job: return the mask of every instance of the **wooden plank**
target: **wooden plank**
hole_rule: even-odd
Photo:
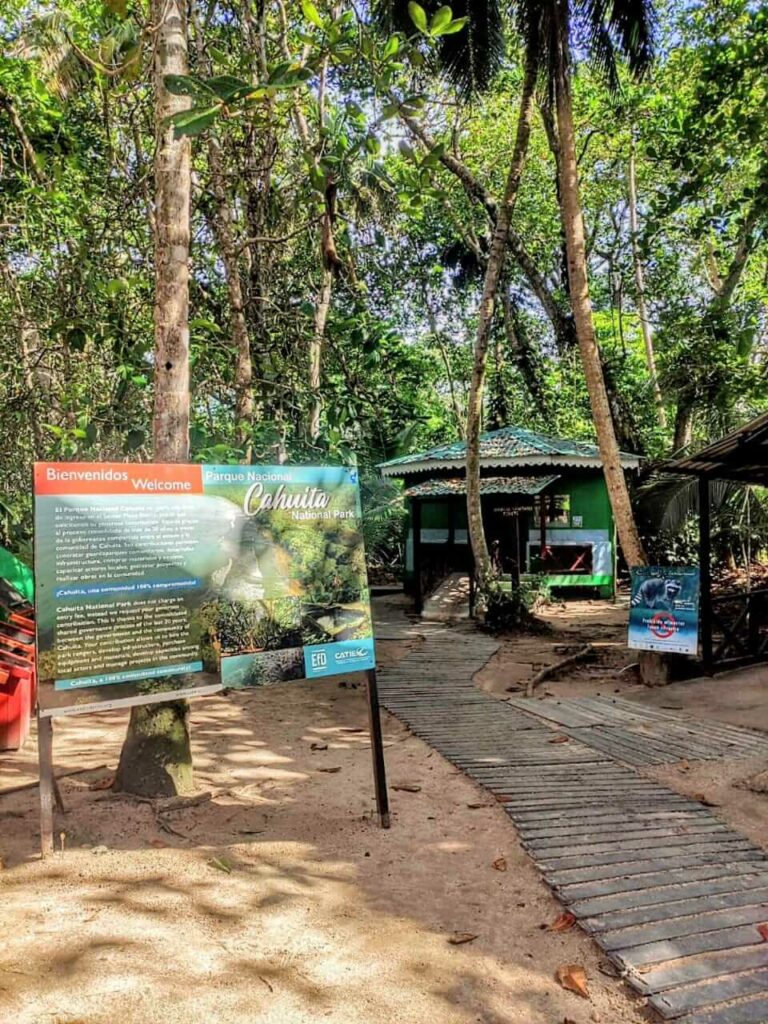
[[[630,969],[628,979],[634,988],[644,994],[651,994],[684,986],[700,981],[712,979],[761,967],[768,967],[768,943],[761,942],[757,945],[748,946],[723,952],[710,953],[667,962],[659,966],[647,969],[640,973]]]
[[[565,836],[531,838],[527,835],[522,836],[524,844],[538,856],[552,849],[563,849],[563,841],[567,841],[567,848],[578,854],[581,848],[592,849],[597,839],[602,843],[627,844],[640,840],[664,840],[678,838],[683,834],[681,829],[667,827],[637,829],[635,825],[634,829],[623,829],[614,827],[599,831],[592,831]],[[733,834],[725,825],[712,823],[691,827],[684,830],[684,835],[692,837],[695,843],[697,837],[725,833]]]
[[[688,881],[691,872],[678,872],[686,881],[667,884],[665,874],[658,875],[658,884],[649,883],[647,875],[642,888],[632,889],[578,899],[569,899],[570,909],[581,918],[585,918],[633,908],[646,907],[704,896],[739,892],[768,886],[768,872],[764,871],[757,873],[722,877],[722,866],[717,873],[709,872],[715,876]]]
[[[677,856],[632,862],[627,864],[615,863],[592,865],[581,865],[571,868],[544,869],[545,877],[559,890],[566,885],[627,877],[633,875],[667,872],[677,868],[714,867],[722,866],[722,870],[732,870],[733,862],[754,862],[760,870],[765,870],[767,863],[764,853],[751,846],[742,850],[735,850],[724,848],[718,852],[692,853],[676,849]]]
[[[754,945],[756,930],[753,924],[741,926],[650,943],[625,949],[612,950],[612,958],[626,966],[635,968],[659,964],[672,960],[707,952],[724,951]],[[596,937],[597,941],[602,945],[601,937]]]
[[[524,841],[539,854],[543,855],[549,851],[564,848],[579,853],[597,846],[601,847],[607,844],[624,843],[628,849],[635,848],[632,844],[648,840],[666,840],[661,845],[685,844],[685,840],[690,838],[694,842],[699,841],[699,837],[728,835],[735,838],[745,838],[735,834],[728,826],[717,820],[702,818],[697,821],[687,823],[685,827],[676,823],[627,823],[625,827],[615,825],[595,828],[585,828],[581,831],[551,836],[535,836],[523,831]],[[654,847],[655,843],[649,842],[650,849]]]
[[[756,996],[755,998],[719,1008],[686,1016],[680,1019],[680,1024],[768,1024],[768,999],[764,996]]]
[[[606,931],[631,927],[700,914],[704,914],[720,910],[755,906],[763,908],[763,916],[768,902],[768,888],[764,887],[743,891],[718,894],[706,892],[697,898],[688,898],[618,911],[605,912],[600,915],[580,917],[581,926],[590,932]]]
[[[621,950],[630,961],[634,961],[634,955],[630,952],[633,947],[645,948],[653,944],[659,944],[666,940],[683,940],[689,937],[703,939],[709,934],[721,934],[725,931],[746,928],[752,940],[760,936],[754,925],[764,923],[768,917],[768,911],[765,904],[731,910],[717,910],[683,918],[675,918],[639,927],[604,931],[597,938],[604,949],[611,951]],[[716,945],[708,948],[720,948]]]
[[[638,856],[635,860],[627,861],[616,855],[600,855],[591,862],[585,863],[580,857],[576,865],[538,863],[546,878],[558,886],[578,881],[592,881],[625,875],[660,872],[666,869],[707,865],[719,862],[725,865],[734,860],[757,860],[765,868],[765,855],[750,844],[745,844],[742,849],[721,845],[720,849],[708,850],[674,847],[669,855],[655,848],[651,857]]]
[[[677,804],[673,807],[658,804],[646,805],[641,808],[635,807],[620,811],[603,807],[593,807],[590,811],[586,812],[580,809],[560,813],[554,812],[542,812],[538,814],[534,812],[519,813],[518,818],[520,824],[535,824],[551,822],[557,823],[580,819],[586,816],[593,818],[602,817],[608,815],[622,814],[628,820],[634,817],[643,819],[648,816],[670,816],[683,815],[693,811],[704,812],[705,810],[701,804],[688,800],[681,804]]]
[[[658,860],[675,857],[689,853],[693,856],[705,856],[719,852],[726,854],[737,851],[753,850],[753,844],[733,833],[732,837],[724,836],[716,840],[707,836],[707,842],[683,845],[676,845],[672,843],[662,846],[652,845],[629,849],[607,849],[589,854],[583,853],[576,855],[565,853],[554,857],[551,850],[536,859],[545,870],[554,871],[585,865],[602,866],[624,862],[629,863],[651,858]]]
[[[758,994],[768,993],[768,968],[763,968],[743,974],[726,976],[674,989],[652,996],[649,1000],[650,1005],[665,1017],[677,1017],[715,1004]]]
[[[703,811],[699,812],[683,812],[675,817],[649,816],[636,815],[631,817],[624,813],[609,814],[603,817],[589,817],[571,818],[566,824],[556,824],[552,822],[522,823],[518,824],[519,831],[528,839],[540,839],[561,837],[565,839],[587,832],[591,836],[618,833],[628,833],[642,828],[655,829],[666,827],[671,831],[680,833],[693,826],[709,824],[723,824]]]

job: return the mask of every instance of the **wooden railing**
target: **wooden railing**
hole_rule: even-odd
[[[711,670],[720,670],[731,665],[761,660],[768,657],[768,589],[756,589],[750,591],[717,596],[711,599]]]

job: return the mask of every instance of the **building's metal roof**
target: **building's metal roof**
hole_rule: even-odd
[[[597,445],[592,443],[555,437],[518,427],[507,427],[481,435],[480,446],[480,469],[489,467],[558,466],[601,468],[602,462]],[[466,460],[466,442],[458,441],[388,461],[379,465],[382,475],[389,477],[407,476],[422,472],[463,467]],[[621,461],[625,469],[638,468],[641,459],[635,455],[621,452]]]
[[[480,488],[482,495],[501,494],[528,496],[537,495],[560,478],[556,475],[540,477],[490,477],[481,479]],[[407,488],[404,493],[408,498],[423,498],[464,495],[466,491],[466,480],[461,478],[427,480]]]
[[[768,486],[768,413],[760,416],[695,454],[667,464],[663,467],[666,472],[689,474]]]

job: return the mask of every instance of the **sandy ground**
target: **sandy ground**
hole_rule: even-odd
[[[510,693],[519,696],[531,675],[589,642],[596,650],[598,660],[573,667],[538,687],[535,696],[619,695],[645,704],[768,732],[768,664],[706,678],[694,679],[650,689],[639,683],[633,671],[620,671],[636,662],[636,654],[626,648],[628,606],[626,598],[614,604],[600,601],[555,602],[536,613],[548,629],[538,636],[512,636],[503,641],[499,652],[474,679],[478,686],[502,699]],[[710,803],[715,814],[768,850],[768,794],[751,792],[747,787],[748,779],[768,768],[765,758],[746,760],[685,763],[642,770],[642,774],[655,778],[681,793]]]
[[[637,661],[626,645],[628,603],[625,599],[615,603],[599,600],[557,601],[538,610],[536,614],[545,627],[542,633],[514,635],[503,640],[499,652],[475,678],[476,684],[489,693],[503,698],[511,692],[519,696],[529,678],[543,668],[553,665],[586,644],[593,645],[597,660],[576,665],[538,687],[535,696],[578,696],[617,693],[624,695],[646,690],[637,681],[634,671],[619,675],[621,669]]]
[[[646,1019],[644,1010],[619,981],[602,974],[598,950],[577,930],[556,934],[545,929],[561,913],[516,840],[514,829],[500,807],[392,718],[385,715],[386,758],[395,820],[387,832],[375,821],[364,693],[333,682],[289,684],[199,701],[193,705],[193,738],[198,787],[212,799],[166,815],[97,787],[114,769],[126,721],[124,714],[78,717],[56,725],[55,753],[58,772],[91,766],[95,769],[61,782],[68,813],[57,821],[57,854],[50,862],[38,862],[36,789],[0,797],[0,921],[0,1020],[23,1024],[258,1024],[444,1024],[628,1024]],[[0,788],[35,777],[34,745],[18,755],[0,755]],[[553,978],[556,968],[567,963],[584,965],[591,998],[564,991]],[[402,644],[381,642],[380,660],[398,657]],[[478,935],[464,946],[448,943],[455,931]],[[418,793],[395,789],[402,784],[420,787]],[[506,872],[493,868],[504,857]]]

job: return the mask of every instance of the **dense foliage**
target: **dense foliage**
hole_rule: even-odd
[[[369,479],[381,459],[462,434],[483,269],[489,247],[487,197],[500,198],[510,158],[523,74],[518,23],[509,12],[501,70],[470,103],[436,72],[435,52],[451,52],[465,27],[435,5],[412,8],[412,22],[387,29],[363,5],[227,0],[190,1],[190,79],[176,86],[192,95],[193,111],[178,128],[193,135],[193,229],[191,295],[193,458],[211,461],[357,460]],[[5,0],[0,27],[0,542],[27,551],[30,537],[29,471],[33,459],[150,459],[152,394],[153,210],[152,26],[142,0]],[[766,380],[768,169],[764,124],[768,65],[768,14],[748,0],[668,0],[659,10],[660,46],[654,71],[639,86],[623,75],[612,93],[599,70],[580,63],[574,99],[595,324],[620,446],[657,460],[716,436],[768,407]],[[542,87],[503,274],[502,296],[493,325],[486,412],[488,426],[517,423],[581,438],[594,435],[569,305],[549,97]],[[382,567],[396,561],[400,510],[390,488],[367,484],[370,542]],[[640,260],[665,415],[657,413],[638,312],[636,260]],[[247,331],[254,409],[246,422],[238,418],[237,332]],[[638,236],[630,231],[629,161],[636,163]],[[480,183],[483,196],[467,190],[461,167]]]

